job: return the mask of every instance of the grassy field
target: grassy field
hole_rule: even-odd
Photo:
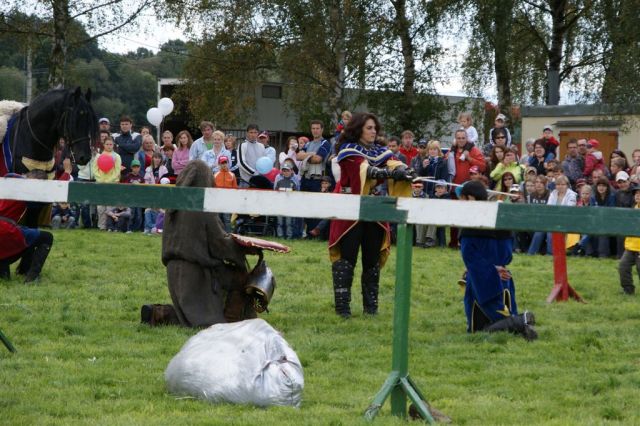
[[[162,374],[168,363],[194,331],[175,327],[151,328],[138,324],[141,304],[170,302],[160,255],[160,238],[77,230],[55,232],[56,242],[38,286],[24,286],[20,280],[0,281],[0,328],[11,338],[19,353],[12,354],[0,347],[0,425],[64,424],[145,425],[206,424],[317,425],[364,424],[362,414],[390,371],[395,256],[382,273],[380,316],[362,317],[359,279],[354,284],[354,317],[346,322],[333,315],[331,272],[324,242],[292,241],[293,253],[266,255],[279,283],[269,313],[261,316],[283,333],[304,364],[305,384],[302,409],[270,408],[210,404],[167,394]],[[467,335],[460,293],[455,283],[463,268],[459,253],[446,249],[414,249],[411,318],[410,373],[430,402],[459,424],[485,425],[506,424],[640,424],[640,366],[638,298],[621,295],[615,261],[569,258],[569,280],[589,303],[544,303],[553,282],[551,257],[517,255],[511,267],[515,279],[520,307],[536,311],[540,339],[532,344],[512,335]],[[381,425],[404,423],[391,415],[388,402],[374,422]]]

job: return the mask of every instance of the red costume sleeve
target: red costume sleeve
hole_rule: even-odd
[[[0,259],[4,259],[15,255],[23,251],[28,246],[23,234],[20,230],[20,227],[10,221],[18,222],[26,210],[26,203],[23,201],[9,200],[0,200],[0,215],[7,219],[0,219],[0,241],[3,241],[0,245]]]
[[[360,164],[366,160],[362,157],[356,156],[352,156],[343,160],[339,163],[341,170],[341,176],[340,183],[342,188],[351,187],[351,194],[360,194],[362,185],[360,174]]]

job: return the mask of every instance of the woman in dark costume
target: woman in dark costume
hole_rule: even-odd
[[[362,248],[362,262],[363,270],[361,278],[364,314],[377,314],[380,269],[384,264],[389,254],[391,242],[389,224],[385,222],[370,222],[346,220],[332,220],[330,228],[329,247],[332,269],[336,313],[345,318],[350,318],[351,287],[353,279],[353,273],[359,250]],[[393,153],[385,147],[376,144],[376,138],[380,130],[380,123],[375,115],[369,113],[353,114],[352,119],[344,130],[336,146],[337,160],[340,167],[340,176],[337,180],[336,193],[371,195],[375,187],[387,179],[389,196],[411,196],[411,182],[416,174],[400,161],[395,158]]]

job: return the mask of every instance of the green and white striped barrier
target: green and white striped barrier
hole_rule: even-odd
[[[354,195],[205,188],[188,188],[159,185],[138,185],[104,184],[0,178],[0,199],[10,199],[45,202],[67,202],[161,208],[228,213],[271,215],[356,220],[384,220],[398,223],[396,278],[393,329],[392,371],[365,412],[365,418],[370,420],[375,417],[387,399],[391,400],[392,415],[405,418],[407,398],[411,400],[422,417],[430,423],[434,422],[421,392],[408,373],[408,354],[413,224],[513,230],[531,230],[612,235],[629,235],[640,236],[640,209],[585,208],[480,202],[361,196]]]
[[[356,220],[382,220],[400,223],[513,230],[535,230],[539,231],[583,233],[605,235],[627,235],[640,236],[640,210],[616,208],[583,208],[485,202],[464,202],[449,200],[360,196],[347,194],[334,194],[205,188],[187,188],[164,185],[129,185],[0,178],[0,199],[18,199],[27,201],[85,203],[104,205],[120,205],[177,209],[212,212]]]

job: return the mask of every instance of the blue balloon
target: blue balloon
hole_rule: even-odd
[[[265,156],[260,158],[256,161],[256,169],[259,174],[264,175],[271,171],[273,167],[273,163],[269,157]]]

